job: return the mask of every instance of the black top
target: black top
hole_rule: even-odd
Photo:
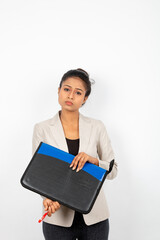
[[[77,155],[78,154],[79,146],[79,139],[70,139],[66,138],[67,143],[69,152],[70,154]]]

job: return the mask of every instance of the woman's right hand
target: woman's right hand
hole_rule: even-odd
[[[43,210],[48,211],[48,216],[50,217],[52,214],[53,213],[60,208],[60,204],[56,201],[53,201],[47,198],[43,200],[43,204],[45,208],[45,209]]]

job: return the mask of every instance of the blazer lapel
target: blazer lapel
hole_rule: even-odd
[[[58,113],[51,119],[50,126],[50,130],[53,137],[59,149],[63,150],[64,151],[69,152],[63,128],[59,115],[59,110]],[[80,113],[79,114],[79,139],[80,137],[79,146],[79,152],[86,152],[90,140],[91,132],[91,123],[90,119],[85,117],[85,116]]]
[[[79,152],[85,152],[87,153],[88,146],[90,141],[92,127],[91,122],[91,120],[80,113],[79,114],[79,135],[80,139]]]

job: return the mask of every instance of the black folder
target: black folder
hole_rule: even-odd
[[[69,167],[71,163],[75,156],[69,153],[50,145],[41,141],[33,156],[22,177],[20,181],[23,187],[27,188],[27,189],[37,193],[54,201],[57,201],[61,204],[79,212],[86,214],[90,212],[106,177],[108,172],[104,169],[91,163],[86,162],[82,169],[78,172]]]

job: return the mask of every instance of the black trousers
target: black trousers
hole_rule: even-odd
[[[82,240],[108,240],[109,230],[109,220],[107,219],[103,221],[90,225],[89,226],[85,224],[83,217],[84,216],[80,213],[75,211],[75,214],[73,222],[71,227],[64,227],[44,222],[42,223],[43,228],[43,232],[45,239],[46,240],[77,240],[75,239]]]

